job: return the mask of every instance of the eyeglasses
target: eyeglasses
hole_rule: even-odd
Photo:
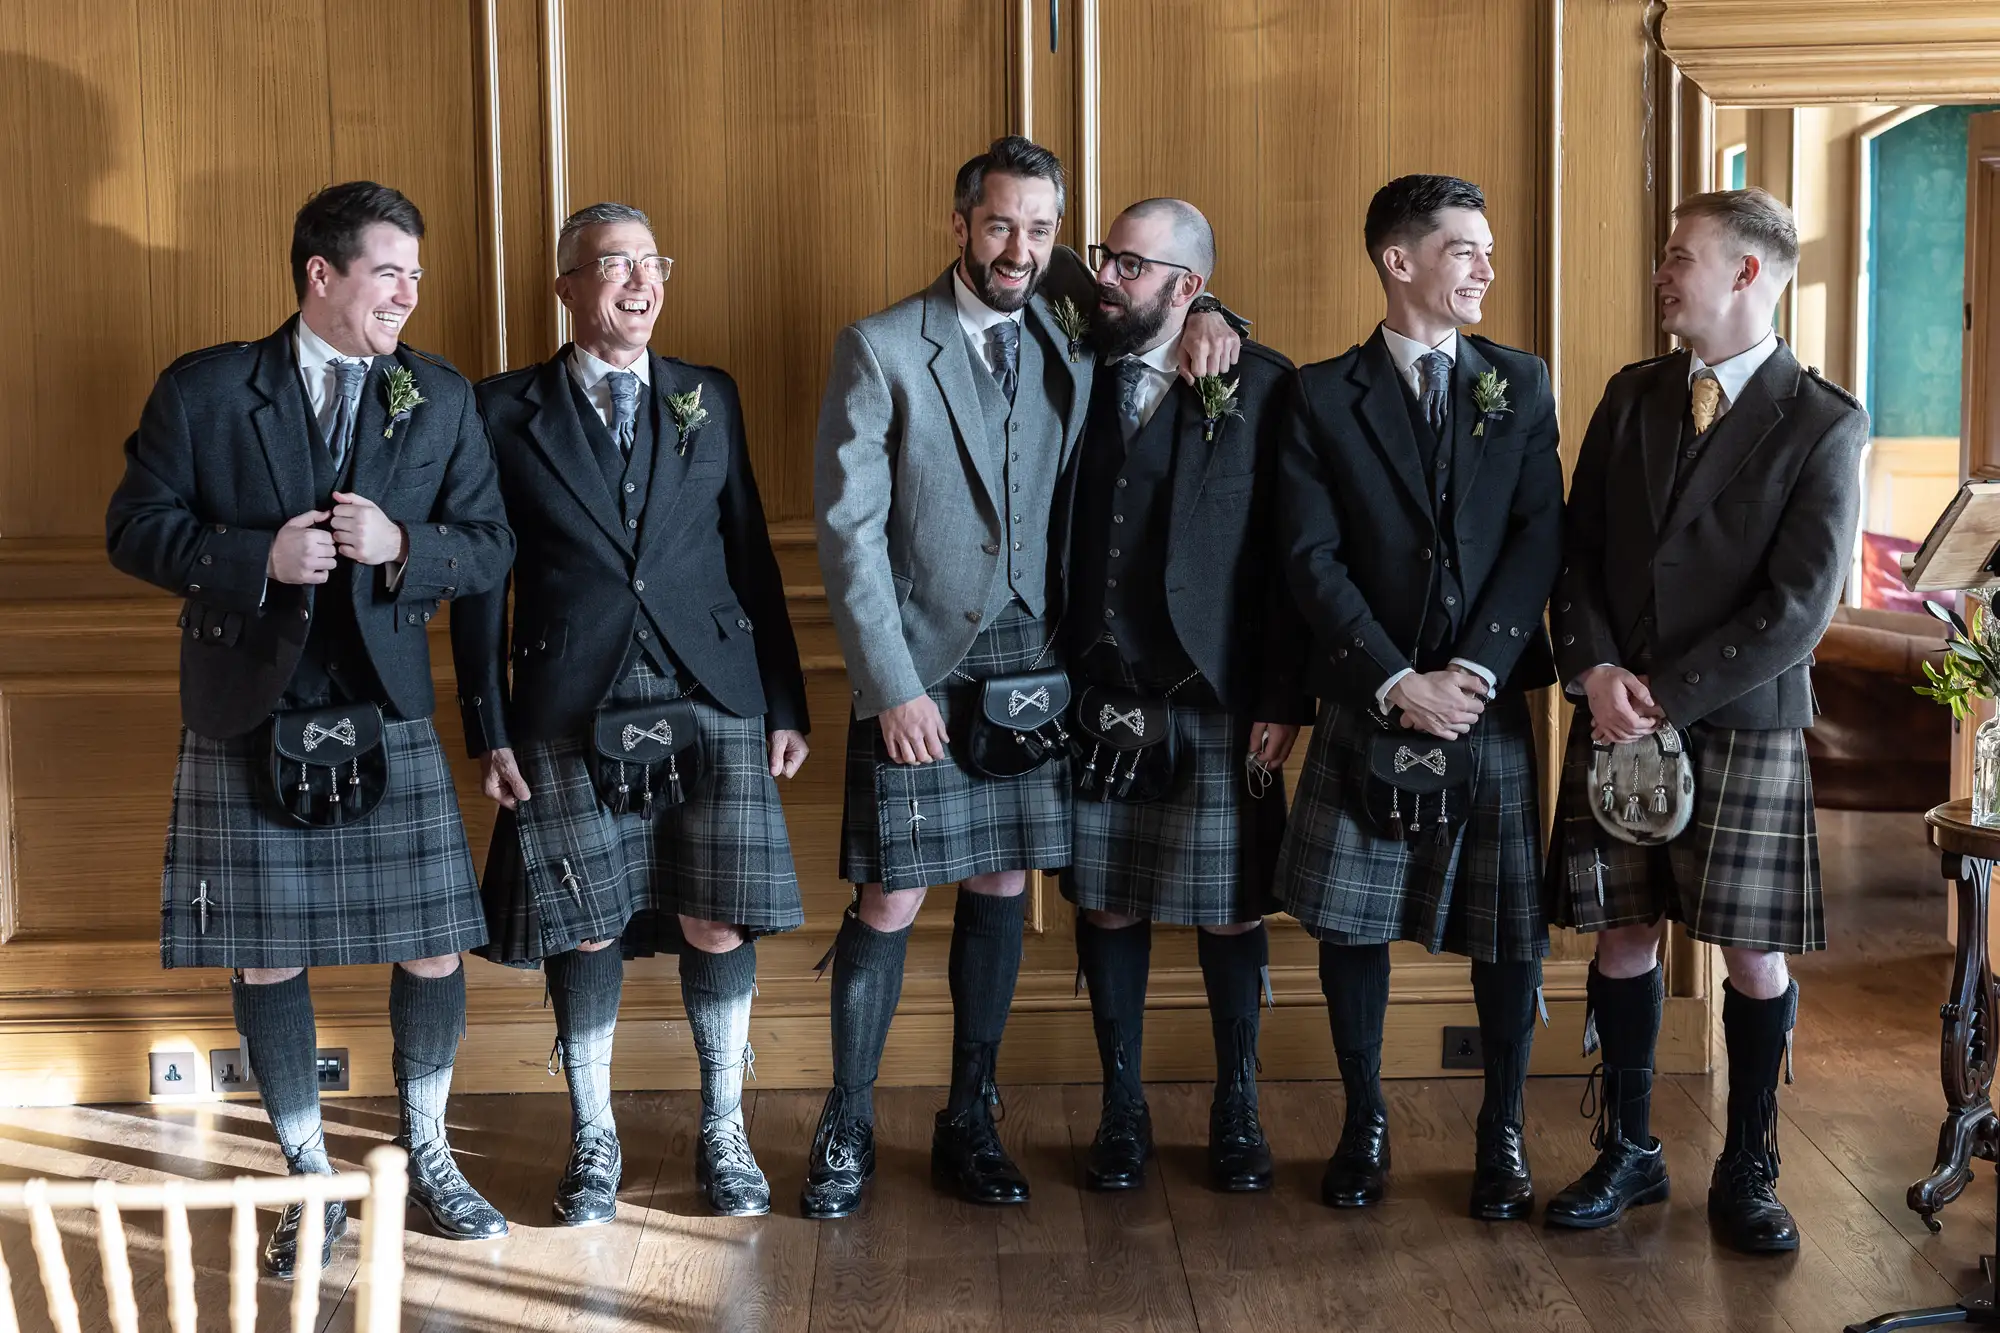
[[[1115,263],[1117,272],[1122,279],[1129,281],[1139,278],[1148,264],[1192,272],[1188,266],[1149,258],[1131,252],[1115,252],[1100,244],[1094,244],[1087,247],[1087,257],[1092,273],[1101,272],[1107,263]]]
[[[577,265],[558,276],[568,276],[594,266],[603,280],[609,283],[622,284],[628,281],[636,266],[643,281],[664,283],[670,275],[674,260],[662,255],[649,255],[637,259],[621,254],[612,254],[598,257]]]

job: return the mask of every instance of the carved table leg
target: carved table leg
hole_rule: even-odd
[[[2000,1128],[1990,1096],[1994,1073],[1996,1019],[1988,943],[1990,861],[1949,853],[1943,856],[1943,875],[1956,884],[1957,938],[1950,998],[1942,1008],[1941,1078],[1948,1111],[1941,1127],[1934,1171],[1908,1188],[1907,1203],[1934,1233],[1941,1228],[1934,1215],[1958,1196],[1971,1179],[1971,1159],[1976,1156],[1992,1160],[2000,1148]]]

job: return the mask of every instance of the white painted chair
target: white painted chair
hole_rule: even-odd
[[[25,1209],[48,1308],[57,1333],[81,1333],[80,1313],[55,1216],[55,1209],[94,1210],[109,1326],[116,1333],[138,1333],[141,1327],[121,1212],[158,1210],[163,1216],[168,1324],[173,1333],[196,1333],[198,1325],[189,1209],[232,1211],[229,1320],[230,1333],[255,1333],[260,1269],[256,1206],[303,1204],[290,1313],[293,1333],[312,1333],[318,1318],[325,1203],[367,1200],[361,1223],[361,1258],[355,1284],[358,1333],[398,1333],[403,1279],[403,1224],[407,1186],[405,1151],[384,1145],[367,1154],[367,1172],[127,1185],[110,1181],[53,1182],[43,1179],[0,1185],[0,1210]],[[0,1333],[19,1333],[11,1274],[0,1254]]]

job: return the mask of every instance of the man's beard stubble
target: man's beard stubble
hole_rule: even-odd
[[[1000,288],[994,280],[992,265],[979,262],[967,247],[962,253],[962,264],[975,292],[986,305],[1002,314],[1010,314],[1025,307],[1042,283],[1044,272],[1040,265],[1031,261],[1028,281],[1017,291]]]
[[[1123,290],[1098,286],[1098,301],[1116,306],[1122,313],[1113,317],[1100,307],[1092,312],[1089,341],[1095,350],[1106,360],[1138,351],[1154,341],[1169,318],[1174,286],[1166,283],[1152,302],[1136,306]]]

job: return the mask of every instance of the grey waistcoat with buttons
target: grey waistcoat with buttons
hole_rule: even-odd
[[[1049,382],[1046,358],[1038,338],[1025,326],[1019,345],[1017,393],[1011,408],[987,365],[983,350],[970,348],[986,426],[986,448],[1002,485],[998,499],[1004,548],[983,611],[988,624],[1016,597],[1038,616],[1046,612],[1050,526],[1063,440],[1063,425],[1052,396],[1064,388]]]

